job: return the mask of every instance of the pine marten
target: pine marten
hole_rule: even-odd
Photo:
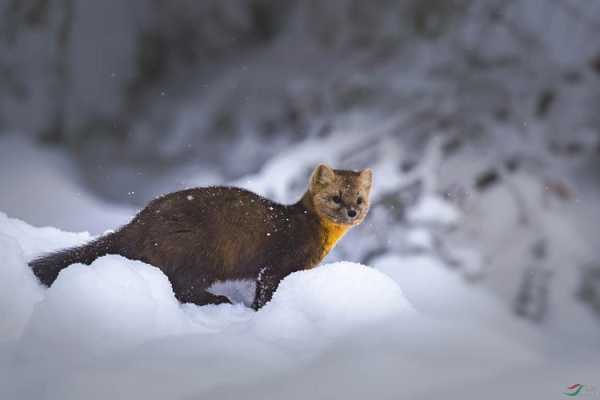
[[[82,246],[64,250],[38,258],[29,263],[34,273],[44,285],[51,286],[61,270],[74,263],[91,264],[96,258],[108,254],[118,254],[130,259],[139,260],[159,268],[170,279],[176,298],[183,303],[191,302],[200,305],[229,302],[228,298],[206,291],[214,282],[253,279],[256,283],[255,297],[251,307],[257,310],[270,300],[280,281],[290,273],[317,266],[344,234],[352,227],[361,223],[368,213],[372,174],[370,168],[359,172],[332,169],[325,165],[319,165],[311,175],[308,189],[297,203],[290,205],[281,205],[244,189],[229,187],[194,188],[167,194],[152,201],[127,224],[114,233],[110,233]]]

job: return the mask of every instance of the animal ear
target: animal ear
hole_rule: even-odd
[[[373,173],[371,169],[369,168],[368,168],[361,171],[359,177],[360,182],[362,186],[369,190],[371,189],[373,177]]]
[[[311,179],[311,185],[327,185],[333,182],[335,177],[335,172],[328,166],[324,164],[319,164],[315,169],[312,174]]]

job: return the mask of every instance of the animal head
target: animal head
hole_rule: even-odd
[[[365,218],[369,209],[369,197],[372,184],[372,170],[366,169],[358,172],[346,170],[335,170],[326,165],[322,164],[315,168],[310,180],[309,189],[315,210],[320,218],[340,225],[359,225]]]

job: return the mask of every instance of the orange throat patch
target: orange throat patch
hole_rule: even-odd
[[[321,256],[319,262],[327,256],[327,255],[336,244],[347,232],[352,226],[350,225],[337,224],[328,220],[321,219],[320,223],[324,230],[323,240],[323,244]]]

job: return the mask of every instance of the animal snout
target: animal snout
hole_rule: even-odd
[[[347,211],[347,215],[351,218],[355,218],[357,216],[357,212],[356,211],[352,209],[348,209]]]

